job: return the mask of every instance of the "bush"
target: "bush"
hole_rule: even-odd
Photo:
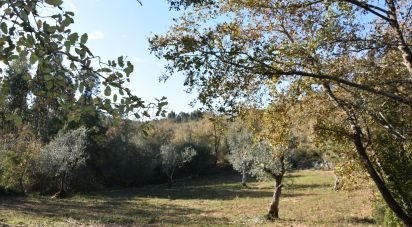
[[[183,172],[187,175],[189,174],[193,175],[209,175],[212,171],[215,166],[216,168],[216,157],[212,152],[209,146],[205,143],[185,143],[184,142],[183,147],[192,147],[195,151],[196,149],[196,154],[190,161],[185,164],[184,165],[182,171]]]
[[[159,165],[160,161],[158,157],[158,152],[153,151],[148,143],[143,137],[143,133],[140,132],[138,127],[129,122],[125,122],[117,127],[111,127],[103,133],[96,133],[92,138],[92,145],[88,149],[91,157],[86,161],[87,165],[92,171],[99,186],[104,187],[125,187],[138,186],[150,183],[159,183],[158,179],[154,177],[155,173],[155,168]]]
[[[38,154],[41,148],[41,143],[25,128],[23,128],[18,135],[13,134],[9,134],[1,136],[0,141],[1,146],[0,149],[0,186],[1,190],[0,194],[26,194],[26,186],[29,180],[27,175],[29,164]]]
[[[290,157],[290,161],[293,169],[305,169],[322,166],[323,168],[327,167],[327,163],[326,161],[322,159],[321,155],[318,151],[311,148],[307,146],[303,146],[294,150]]]
[[[87,137],[86,128],[81,127],[77,129],[69,131],[65,133],[61,133],[42,149],[38,158],[31,163],[31,169],[33,182],[32,189],[45,193],[49,193],[53,191],[64,194],[66,191],[71,189],[70,183],[82,178],[84,176],[75,176],[80,167],[84,166],[87,155],[86,150]]]
[[[160,147],[160,156],[162,163],[162,168],[165,174],[167,175],[168,179],[168,184],[170,187],[173,183],[173,177],[176,169],[180,168],[186,163],[187,163],[191,161],[191,159],[198,153],[191,147],[183,147],[170,143],[166,144],[165,144]]]

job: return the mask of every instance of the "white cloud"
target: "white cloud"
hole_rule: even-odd
[[[99,40],[104,38],[104,34],[100,31],[95,31],[97,32],[92,32],[88,33],[88,38],[91,40]]]

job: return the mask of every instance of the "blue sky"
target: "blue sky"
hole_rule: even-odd
[[[154,34],[164,34],[172,23],[172,19],[178,17],[178,13],[169,11],[169,7],[166,0],[142,0],[143,6],[139,5],[136,0],[64,0],[64,9],[75,13],[75,22],[72,26],[72,30],[80,33],[88,33],[89,37],[88,45],[94,54],[103,57],[103,59],[115,59],[121,55],[127,56],[135,66],[135,70],[131,78],[131,82],[129,86],[136,95],[150,102],[165,95],[169,103],[168,110],[189,112],[194,109],[188,104],[196,98],[196,94],[188,94],[184,92],[183,81],[184,79],[182,75],[175,75],[165,83],[159,83],[159,77],[164,71],[164,62],[151,55],[148,49],[149,45],[147,39]]]

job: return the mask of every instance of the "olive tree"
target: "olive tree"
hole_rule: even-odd
[[[196,151],[193,148],[189,147],[180,148],[180,147],[172,143],[166,143],[168,144],[163,144],[160,148],[160,153],[162,168],[165,174],[167,175],[168,179],[168,185],[171,187],[173,184],[173,176],[175,172],[175,170],[181,167],[186,163],[191,161],[194,156],[196,155]]]
[[[246,127],[242,127],[238,125],[232,125],[227,135],[229,148],[229,153],[227,157],[229,162],[236,171],[240,172],[242,177],[241,184],[246,187],[246,180],[247,176],[253,167],[254,158],[254,154],[253,150],[255,149],[254,141],[253,140],[253,136]]]
[[[80,128],[59,134],[48,144],[42,149],[38,159],[33,165],[33,168],[37,169],[41,173],[46,175],[53,174],[55,179],[58,181],[58,192],[52,197],[64,197],[66,194],[69,181],[76,169],[82,165],[84,165],[87,157],[86,151],[87,139],[87,129],[81,126]]]

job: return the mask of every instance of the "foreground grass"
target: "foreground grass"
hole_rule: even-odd
[[[108,191],[94,194],[74,196],[68,199],[59,200],[36,196],[12,198],[0,198],[0,226],[15,225],[51,226],[106,225],[143,225],[166,226],[184,225],[201,226],[207,225],[218,226],[226,225],[281,226],[372,226],[370,197],[371,193],[367,188],[349,192],[337,192],[332,190],[334,177],[330,171],[323,171],[305,170],[290,174],[288,178],[288,185],[283,192],[280,204],[280,213],[281,219],[273,222],[267,221],[263,218],[265,214],[272,195],[272,187],[271,182],[253,182],[246,188],[241,187],[238,175],[224,175],[192,180],[184,183],[180,183],[170,189],[163,186],[150,186],[134,189]]]

